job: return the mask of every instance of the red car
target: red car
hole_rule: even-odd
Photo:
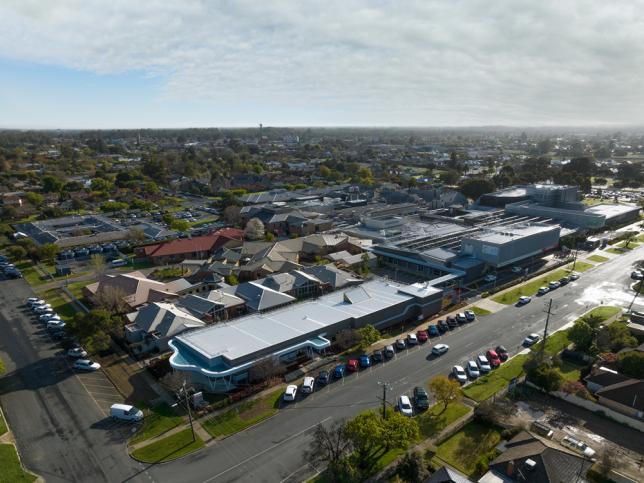
[[[419,330],[418,332],[417,330],[417,335],[418,341],[422,343],[427,341],[429,337],[428,336],[427,332],[423,330]]]
[[[492,367],[493,368],[499,367],[500,363],[501,365],[501,360],[498,354],[493,350],[489,350],[486,352],[486,356]]]
[[[347,364],[347,370],[351,372],[355,372],[358,371],[359,367],[359,361],[356,359],[350,359]]]

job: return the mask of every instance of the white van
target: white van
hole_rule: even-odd
[[[124,420],[129,421],[141,421],[143,418],[143,412],[135,407],[130,405],[122,404],[113,404],[110,408],[110,415],[112,418]]]
[[[305,377],[302,384],[301,388],[301,392],[304,394],[309,394],[313,392],[314,384],[315,379],[312,377]]]
[[[121,259],[116,259],[111,262],[110,263],[111,267],[120,267],[125,266],[129,263],[125,260]]]

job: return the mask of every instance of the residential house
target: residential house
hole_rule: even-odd
[[[325,265],[318,265],[305,268],[301,270],[306,273],[314,276],[322,282],[326,290],[335,290],[349,286],[360,284],[364,280],[354,277],[349,273],[344,271],[336,267],[332,264],[327,264]]]
[[[508,483],[512,482],[539,483],[556,483],[578,481],[580,477],[584,477],[593,462],[562,447],[550,440],[540,438],[526,431],[522,431],[504,445],[505,450],[489,464],[489,471],[479,479],[479,483]]]
[[[321,295],[323,287],[323,283],[315,276],[299,270],[294,270],[290,272],[275,274],[256,281],[257,283],[281,293],[285,293],[299,299],[317,295]]]
[[[377,256],[371,252],[364,252],[357,254],[352,254],[345,250],[338,252],[329,254],[328,258],[332,261],[340,268],[355,270],[359,270],[365,262],[369,269],[374,269],[377,265]]]
[[[129,322],[125,327],[125,337],[133,352],[137,354],[163,352],[168,350],[168,340],[173,337],[187,330],[204,327],[206,324],[189,313],[171,303],[154,302],[141,308],[137,311],[126,315]]]
[[[100,277],[99,281],[83,287],[83,295],[91,300],[104,295],[108,296],[110,292],[116,293],[122,296],[124,302],[131,308],[135,308],[147,303],[160,302],[180,296],[194,291],[198,288],[183,278],[168,282],[161,282],[150,279],[140,272],[135,271],[127,273],[111,275],[107,274]]]
[[[243,238],[243,230],[229,228],[220,230],[207,235],[190,238],[176,239],[156,244],[143,246],[135,248],[135,255],[140,258],[146,259],[155,264],[161,265],[165,264],[178,263],[186,259],[207,259],[220,248],[229,247],[241,246]]]
[[[245,301],[246,307],[249,312],[261,312],[274,309],[286,305],[295,301],[295,297],[285,293],[281,293],[268,287],[266,287],[256,282],[246,282],[235,286],[222,285],[221,291],[239,297]]]
[[[472,483],[472,481],[465,475],[457,470],[446,466],[443,466],[436,471],[428,478],[423,483]]]
[[[599,367],[584,379],[588,390],[593,394],[606,387],[629,380],[631,378],[622,374],[621,374],[614,370],[604,367]]]
[[[630,379],[604,387],[596,392],[595,395],[598,399],[598,403],[609,408],[633,418],[640,420],[644,419],[644,381],[637,379]]]
[[[195,295],[193,294],[182,297],[175,302],[176,306],[191,314],[200,320],[207,322],[213,322],[231,319],[240,315],[246,312],[245,301],[239,297],[217,290],[213,290],[208,293],[203,295]]]

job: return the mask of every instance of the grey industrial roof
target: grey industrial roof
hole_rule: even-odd
[[[555,225],[542,225],[530,224],[532,225],[495,227],[465,238],[469,238],[481,240],[489,243],[502,244],[514,241],[518,239],[536,234],[555,230],[559,230],[559,226]]]
[[[640,207],[635,206],[612,204],[600,204],[592,206],[585,209],[584,212],[593,214],[602,215],[609,219],[635,210],[639,210]]]
[[[439,290],[432,287],[408,287],[381,280],[374,280],[365,283],[358,289],[333,292],[315,300],[296,304],[264,314],[254,314],[237,319],[229,323],[221,323],[179,336],[177,340],[211,360],[222,356],[232,361],[310,333],[313,337],[329,326],[351,318],[360,318],[412,299],[411,295],[422,296]]]

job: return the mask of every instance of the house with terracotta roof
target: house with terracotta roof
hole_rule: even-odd
[[[129,307],[134,308],[148,303],[165,301],[195,291],[196,287],[185,279],[181,278],[170,282],[161,282],[147,278],[143,273],[136,271],[127,273],[113,275],[109,274],[103,275],[98,281],[83,288],[83,295],[91,301],[105,292],[112,291],[122,296],[123,300]]]
[[[156,244],[142,246],[135,249],[135,254],[138,258],[146,259],[155,264],[160,265],[178,263],[186,259],[207,259],[219,249],[241,246],[243,238],[243,231],[238,229],[230,228],[225,228],[207,235],[181,239],[176,239]]]

